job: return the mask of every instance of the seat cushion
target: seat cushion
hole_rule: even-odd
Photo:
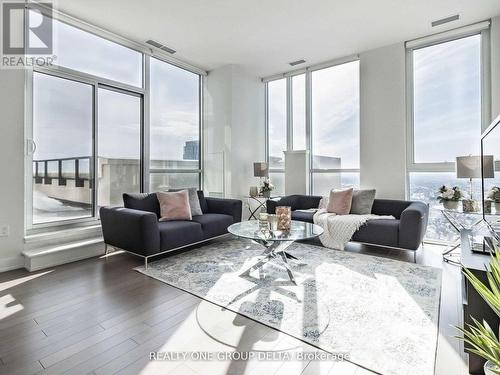
[[[160,247],[162,251],[168,250],[183,246],[203,240],[203,234],[201,225],[198,223],[190,221],[167,221],[165,222],[159,222],[158,224],[160,235]]]
[[[353,234],[352,240],[355,241],[379,245],[398,247],[399,223],[401,221],[394,219],[378,219],[376,220],[370,220],[357,231]]]
[[[204,239],[205,239],[221,235],[227,233],[227,229],[233,222],[233,217],[229,215],[213,213],[209,213],[203,215],[193,216],[192,221],[201,224]]]
[[[305,222],[313,223],[313,220],[314,212],[294,211],[292,211],[292,220],[295,220]]]

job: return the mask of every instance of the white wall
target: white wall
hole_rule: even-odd
[[[264,86],[259,78],[247,74],[242,68],[235,66],[233,68],[232,93],[232,115],[231,138],[231,180],[232,182],[231,193],[233,197],[242,197],[249,194],[249,187],[257,184],[258,180],[253,174],[253,162],[261,161],[265,161],[265,140],[265,121],[265,91]]]
[[[258,77],[251,76],[241,67],[233,65],[228,65],[209,72],[206,82],[206,116],[204,141],[205,155],[221,152],[225,152],[225,192],[227,197],[241,198],[248,195],[249,187],[256,184],[257,180],[253,176],[253,161],[264,161],[265,155],[265,137],[264,86]],[[217,172],[206,166],[205,173],[209,175]]]
[[[0,173],[1,177],[0,184],[0,226],[9,225],[11,233],[6,237],[0,237],[0,272],[9,269],[18,268],[23,265],[23,259],[20,254],[23,249],[24,241],[24,110],[24,70],[8,70],[0,69]]]
[[[230,196],[231,188],[230,164],[231,160],[228,157],[230,150],[232,98],[232,66],[226,66],[209,73],[205,80],[205,117],[203,141],[203,145],[205,164],[205,189],[209,186],[215,186],[224,185],[225,194]],[[215,156],[222,155],[224,155],[224,166],[221,165],[222,160],[214,160]],[[211,181],[210,185],[207,181],[208,177]],[[221,167],[224,167],[224,172],[221,171]]]
[[[361,108],[360,121],[360,145],[361,149],[360,162],[361,188],[377,188],[377,197],[381,198],[404,199],[405,195],[406,167],[406,136],[405,79],[405,51],[404,42],[362,53],[360,57],[360,79],[361,89],[360,104]]]

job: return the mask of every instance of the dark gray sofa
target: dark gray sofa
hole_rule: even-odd
[[[378,215],[392,215],[396,219],[381,219],[369,221],[356,232],[353,234],[352,241],[362,243],[414,251],[418,249],[424,237],[427,226],[429,211],[428,205],[422,202],[416,201],[391,200],[385,199],[375,199],[372,209],[372,213]],[[318,208],[322,196],[290,195],[277,200],[267,200],[267,213],[274,213],[277,206],[290,206],[292,209],[292,219],[300,221],[313,222],[313,212],[302,212],[296,210],[304,210],[314,208]]]
[[[116,247],[144,258],[146,267],[149,258],[158,255],[209,240],[228,233],[227,228],[232,224],[241,221],[242,211],[242,204],[241,200],[204,197],[203,192],[199,191],[198,196],[203,215],[193,216],[192,221],[168,221],[160,222],[160,206],[155,193],[132,194],[123,193],[124,207],[100,207],[100,217],[105,245]]]

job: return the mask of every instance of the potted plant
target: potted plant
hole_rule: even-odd
[[[463,337],[457,337],[465,342],[470,346],[467,350],[478,355],[487,360],[484,366],[485,375],[500,375],[500,343],[499,338],[495,332],[499,333],[500,327],[494,327],[495,331],[490,327],[486,321],[480,322],[472,317],[473,323],[464,328],[456,327],[463,333]],[[487,269],[488,286],[479,280],[470,270],[463,268],[463,272],[474,288],[500,318],[500,251],[492,255],[489,269]]]
[[[265,179],[263,182],[263,184],[260,189],[260,192],[263,197],[269,198],[271,194],[271,192],[274,188],[269,179]]]
[[[459,201],[463,196],[463,194],[459,187],[455,186],[453,187],[449,187],[444,185],[439,188],[438,193],[439,193],[437,198],[439,202],[443,204],[444,208],[449,209],[457,209]]]
[[[496,212],[499,213],[500,213],[500,187],[494,186],[490,189],[490,190],[487,197],[490,201],[494,202]]]

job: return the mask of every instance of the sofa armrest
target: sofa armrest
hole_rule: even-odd
[[[424,237],[426,232],[429,213],[429,206],[425,203],[416,201],[418,202],[411,202],[409,206],[401,212],[399,230],[399,247],[407,249],[414,250],[418,249]]]
[[[140,255],[148,255],[156,253],[160,251],[160,236],[158,226],[158,220],[155,213],[120,207],[101,207],[99,211],[104,240],[105,243]]]
[[[208,213],[213,213],[224,214],[229,215],[233,217],[233,223],[241,222],[242,216],[242,201],[235,199],[228,199],[207,197],[206,200],[208,207]]]

